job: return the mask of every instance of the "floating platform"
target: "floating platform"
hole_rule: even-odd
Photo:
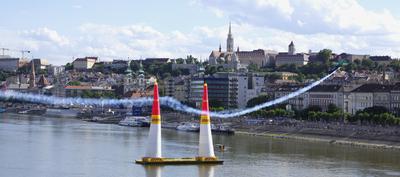
[[[216,158],[210,157],[196,157],[192,158],[188,157],[190,158],[143,158],[139,160],[136,160],[137,165],[138,164],[147,165],[184,165],[203,164],[223,164],[224,161],[220,160]]]

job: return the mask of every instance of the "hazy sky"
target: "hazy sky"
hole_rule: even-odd
[[[287,46],[293,39],[298,52],[317,51],[324,48],[329,48],[338,53],[344,52],[360,54],[389,55],[400,58],[400,1],[394,0],[324,0],[180,0],[71,0],[67,1],[57,0],[2,0],[1,4],[0,27],[0,48],[4,47],[15,50],[5,52],[16,57],[21,56],[16,50],[32,50],[31,57],[47,59],[50,63],[61,64],[71,61],[73,57],[98,56],[103,60],[155,57],[184,57],[189,54],[203,59],[208,58],[210,51],[218,48],[220,42],[225,49],[229,21],[232,21],[235,47],[239,46],[240,50],[269,49],[280,51],[287,50]]]

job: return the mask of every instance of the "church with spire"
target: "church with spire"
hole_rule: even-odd
[[[209,63],[212,65],[216,65],[221,66],[228,69],[232,69],[236,71],[241,70],[239,69],[245,68],[240,62],[240,60],[237,54],[238,51],[234,51],[234,39],[232,33],[231,23],[230,23],[227,37],[226,42],[226,51],[222,52],[221,43],[218,51],[212,51],[209,57]]]
[[[135,97],[139,97],[148,96],[149,87],[153,85],[156,80],[156,78],[152,76],[150,77],[146,77],[145,74],[143,67],[142,61],[140,60],[138,64],[139,64],[139,66],[137,72],[133,72],[130,66],[133,61],[130,60],[128,63],[128,67],[126,68],[125,73],[123,80],[123,91],[124,97],[128,97],[130,98]]]
[[[259,49],[251,51],[240,51],[238,46],[236,52],[234,49],[234,38],[232,32],[232,26],[230,22],[226,42],[226,50],[222,51],[221,43],[218,50],[213,50],[209,57],[209,65],[220,66],[224,68],[232,69],[236,71],[245,69],[249,64],[255,64],[259,67],[265,66],[271,63],[276,55],[278,53],[271,50],[267,50]]]

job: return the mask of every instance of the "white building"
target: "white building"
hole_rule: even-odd
[[[191,80],[189,83],[189,97],[188,95],[189,102],[195,103],[194,104],[195,106],[199,108],[200,107],[202,102],[203,88],[204,82],[204,78],[201,78],[197,77],[195,78],[191,78]]]
[[[64,72],[65,71],[65,67],[64,66],[60,66],[48,65],[47,70],[48,70],[48,74],[51,75],[56,76]]]
[[[246,74],[247,73],[239,73],[237,77],[238,83],[238,89],[237,102],[238,108],[244,108],[247,106],[247,102],[251,99],[260,95],[262,91],[265,86],[264,81],[264,76],[259,75],[250,73]]]
[[[329,105],[332,104],[336,106],[341,109],[343,109],[343,90],[341,86],[339,85],[317,85],[304,94],[306,94],[305,105],[310,106],[317,106],[321,107],[323,111],[327,110]]]
[[[389,85],[375,84],[365,84],[353,90],[348,96],[351,101],[351,109],[348,109],[348,113],[354,114],[358,111],[360,110],[364,110],[366,108],[374,106],[382,106],[388,109],[389,111],[391,108],[391,86]]]
[[[299,85],[296,84],[292,85],[268,85],[270,86],[266,87],[267,93],[271,95],[276,99],[287,95],[300,89],[304,87],[306,85]],[[290,105],[293,108],[299,110],[305,109],[308,105],[307,104],[306,98],[307,100],[307,96],[306,94],[302,94],[300,95],[295,97],[291,99],[285,101],[282,103]]]
[[[97,57],[86,57],[84,58],[78,58],[74,60],[73,64],[73,68],[76,70],[86,70],[91,69],[96,62],[97,61]]]

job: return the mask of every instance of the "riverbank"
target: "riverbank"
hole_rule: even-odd
[[[311,135],[301,134],[283,133],[261,132],[252,132],[245,130],[235,131],[235,135],[250,136],[261,136],[279,139],[283,139],[303,141],[316,142],[325,143],[333,145],[348,146],[359,147],[364,148],[383,149],[400,150],[400,143],[398,142],[383,141],[358,139],[338,137],[331,136]]]
[[[327,122],[314,122],[300,121],[292,119],[254,119],[242,117],[242,118],[227,119],[213,118],[212,122],[223,123],[227,123],[236,129],[235,135],[242,136],[262,136],[280,139],[286,139],[300,141],[320,142],[338,146],[349,146],[365,148],[400,150],[400,127],[388,127],[372,125],[362,125],[346,124],[335,122],[325,123]],[[196,116],[192,117],[191,116],[174,113],[175,114],[163,114],[164,121],[169,123],[174,122],[197,121]]]
[[[266,125],[251,125],[244,123],[243,119],[230,119],[228,120],[215,118],[213,122],[222,123],[220,122],[230,123],[236,129],[235,134],[238,136],[261,136],[279,139],[285,139],[299,141],[317,142],[340,146],[349,146],[365,148],[384,149],[400,150],[400,137],[396,135],[392,136],[392,138],[382,138],[381,140],[377,140],[380,136],[371,136],[371,135],[360,137],[353,135],[357,134],[356,130],[352,132],[353,137],[342,134],[336,134],[333,132],[328,132],[331,130],[325,130],[318,128],[315,129],[315,125],[313,125],[314,129],[306,129],[308,128],[299,129],[302,125],[290,126],[289,130],[287,126],[283,126],[279,124],[273,125],[270,124]],[[163,118],[165,126],[172,123],[185,122],[195,122],[197,119],[193,117],[174,114],[165,114]],[[81,118],[75,118],[84,121],[89,121]],[[14,113],[4,113],[8,114],[21,115]],[[385,129],[385,127],[381,127],[377,129]],[[293,131],[293,127],[298,130]],[[111,123],[109,122],[99,122],[102,123]],[[308,125],[313,123],[307,122]],[[365,129],[365,127],[359,126],[360,127]],[[111,124],[115,124],[113,121]]]

